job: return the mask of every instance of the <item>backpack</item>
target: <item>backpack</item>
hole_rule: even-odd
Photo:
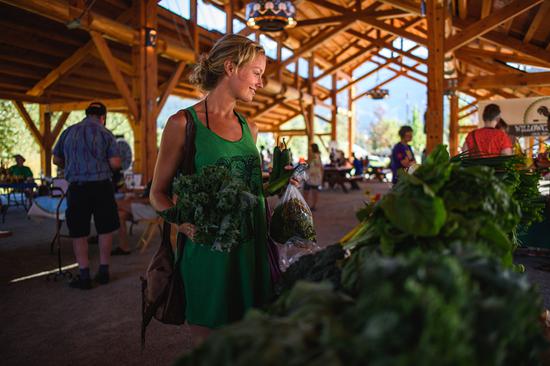
[[[165,221],[163,225],[161,245],[152,258],[145,274],[145,278],[141,276],[142,312],[141,337],[142,350],[145,345],[145,338],[146,328],[153,318],[165,324],[178,325],[185,324],[185,307],[186,303],[184,289],[184,285],[179,268],[186,238],[182,233],[178,233],[176,249],[176,255],[173,251],[170,240],[170,224]],[[183,161],[180,170],[181,174],[193,174],[195,170],[194,162],[195,150],[195,125],[189,111],[183,110],[187,119],[186,130],[186,140],[183,153]]]

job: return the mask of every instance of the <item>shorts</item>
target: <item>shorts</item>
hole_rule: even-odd
[[[118,212],[114,196],[113,186],[111,180],[104,180],[102,181],[80,182],[74,182],[70,183],[67,193],[67,204],[66,219],[70,237],[75,238],[86,237],[90,234],[90,222],[93,214],[96,230],[98,234],[105,234],[110,233],[116,230],[120,227]]]
[[[311,190],[315,190],[319,191],[320,190],[320,186],[318,185],[314,185],[308,184],[306,181],[304,184],[304,190],[307,191]]]

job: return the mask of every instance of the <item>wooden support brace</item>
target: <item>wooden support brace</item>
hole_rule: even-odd
[[[136,104],[125,81],[105,40],[100,34],[91,30],[90,34],[94,43],[104,62],[116,86],[122,97],[126,102],[129,111],[134,115],[137,121],[139,114],[138,109]]]
[[[38,129],[36,125],[30,116],[23,103],[19,101],[12,101],[13,104],[17,110],[27,127],[30,131],[35,140],[42,150],[45,148],[45,142],[42,135]]]
[[[165,90],[157,105],[155,115],[156,117],[160,113],[166,102],[169,96],[179,81],[184,70],[186,66],[186,62],[180,62],[169,80]]]

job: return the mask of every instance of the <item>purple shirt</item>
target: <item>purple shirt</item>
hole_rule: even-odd
[[[70,182],[77,182],[98,181],[111,179],[112,173],[109,161],[110,158],[119,156],[116,140],[113,134],[103,126],[95,116],[91,116],[85,118],[80,122],[64,130],[54,148],[53,153],[56,156],[64,159],[65,163],[64,171],[66,180]]]
[[[392,179],[392,183],[396,183],[398,178],[398,170],[405,168],[401,163],[402,159],[409,158],[409,160],[415,161],[414,153],[411,146],[404,144],[400,142],[395,145],[392,150],[391,161]]]

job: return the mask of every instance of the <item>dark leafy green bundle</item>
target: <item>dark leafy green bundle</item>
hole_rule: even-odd
[[[316,234],[311,211],[299,192],[296,187],[289,185],[279,204],[275,208],[271,219],[270,230],[270,234],[273,239],[281,244],[298,245],[304,246],[316,242]]]
[[[246,222],[246,218],[251,216],[252,209],[257,203],[257,197],[251,194],[241,180],[234,178],[228,168],[216,165],[210,165],[203,168],[197,175],[180,175],[173,182],[173,192],[177,197],[176,205],[171,208],[160,213],[161,217],[173,224],[190,223],[196,226],[194,242],[210,246],[215,250],[229,251],[239,244],[242,230]]]
[[[540,353],[546,346],[537,322],[540,301],[522,275],[503,270],[497,261],[475,255],[450,256],[414,251],[405,256],[387,257],[374,253],[370,246],[355,249],[344,265],[341,284],[342,291],[336,291],[330,283],[297,282],[291,290],[279,298],[268,313],[257,311],[250,312],[244,320],[213,333],[202,346],[177,362],[177,366],[198,365],[240,366],[257,365],[474,365],[486,365],[537,364]]]
[[[515,247],[510,237],[520,220],[519,206],[504,183],[494,175],[494,170],[481,166],[463,167],[459,164],[450,162],[448,154],[444,146],[440,146],[428,157],[426,162],[411,175],[403,175],[392,191],[383,197],[375,207],[371,217],[346,245],[349,249],[357,245],[371,245],[379,248],[386,254],[405,252],[418,248],[431,251],[442,251],[457,242],[474,246],[487,254],[500,258],[506,266],[512,266],[512,253]]]
[[[341,268],[340,263],[343,261],[345,253],[341,245],[335,244],[329,246],[324,249],[313,254],[303,256],[296,262],[289,267],[283,274],[281,279],[276,287],[275,292],[279,295],[285,291],[291,289],[295,283],[301,280],[305,280],[314,282],[329,281],[338,289],[340,282]]]
[[[543,221],[542,212],[544,208],[544,203],[541,199],[538,186],[541,177],[538,171],[526,167],[525,156],[520,155],[504,156],[496,156],[472,155],[467,153],[463,153],[452,158],[451,161],[458,162],[463,166],[467,167],[474,166],[486,166],[495,169],[495,175],[505,183],[513,197],[520,206],[521,212],[521,219],[520,223],[524,230],[536,222]]]

